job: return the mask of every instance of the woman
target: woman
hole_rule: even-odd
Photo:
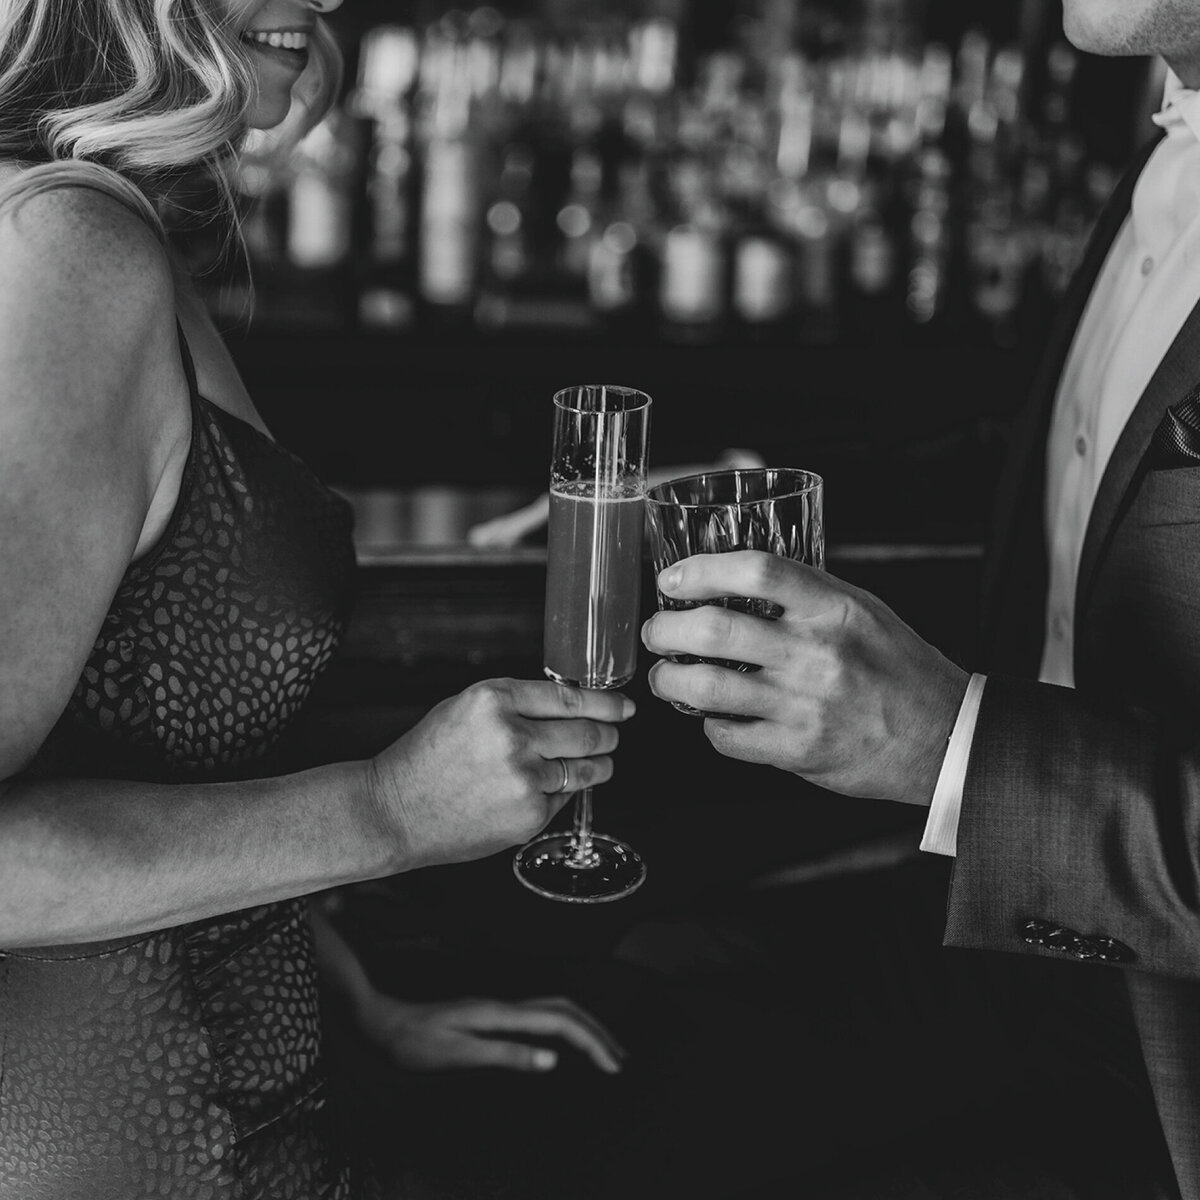
[[[373,758],[280,775],[271,757],[339,643],[349,608],[353,559],[347,508],[268,435],[159,224],[176,184],[202,170],[219,181],[249,128],[274,128],[302,101],[315,121],[336,87],[336,59],[319,19],[337,0],[0,0],[0,947],[0,1192],[7,1197],[345,1197],[366,1188],[329,1133],[314,965],[318,953],[367,1025],[400,1059],[421,1066],[483,1061],[484,1049],[537,1066],[533,1048],[495,1049],[473,1034],[482,1029],[548,1033],[574,1042],[606,1069],[617,1065],[601,1030],[563,1002],[497,1007],[406,1008],[379,998],[331,927],[319,921],[315,948],[304,897],[334,885],[495,853],[537,834],[574,789],[610,778],[617,724],[633,712],[624,696],[559,689],[544,681],[487,680],[438,705],[415,728]]]

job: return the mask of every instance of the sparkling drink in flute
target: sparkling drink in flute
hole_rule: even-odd
[[[641,391],[613,385],[584,385],[561,390],[553,397],[555,406],[547,553],[546,609],[544,627],[544,672],[562,686],[608,689],[624,686],[635,674],[638,642],[650,397]],[[571,832],[543,834],[523,847],[514,858],[514,872],[525,885],[544,897],[578,903],[592,903],[620,898],[636,889],[645,878],[645,863],[627,843],[592,830],[592,788],[585,788],[575,795]]]
[[[641,489],[630,481],[597,490],[592,480],[581,480],[552,486],[550,493],[544,645],[545,674],[559,683],[590,688],[620,687],[635,675],[641,590],[644,501]]]

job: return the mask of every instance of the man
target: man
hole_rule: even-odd
[[[760,663],[762,671],[744,674],[706,665],[655,664],[649,682],[658,697],[756,719],[745,722],[707,720],[705,734],[724,755],[777,766],[836,792],[930,806],[921,849],[953,857],[944,944],[1072,962],[1071,971],[1046,969],[1059,1001],[1069,992],[1078,1010],[1110,1014],[1094,1044],[1097,1058],[1134,1030],[1178,1190],[1184,1200],[1200,1198],[1200,94],[1200,0],[1064,0],[1064,33],[1079,50],[1108,55],[1160,55],[1170,67],[1158,138],[1139,155],[1103,215],[1048,346],[1039,380],[1014,434],[1011,462],[997,499],[997,529],[984,572],[985,671],[970,676],[913,633],[876,598],[801,565],[755,553],[695,557],[665,571],[659,583],[670,596],[695,599],[747,593],[779,602],[785,614],[775,623],[713,607],[655,615],[642,633],[647,649]],[[1108,986],[1116,978],[1129,993],[1116,1004]]]

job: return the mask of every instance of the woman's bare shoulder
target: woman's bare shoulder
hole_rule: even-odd
[[[176,342],[174,287],[168,260],[153,230],[117,200],[91,189],[65,188],[31,196],[14,212],[0,213],[0,511],[11,515],[0,544],[0,706],[0,779],[26,763],[66,704],[109,603],[146,530],[147,519],[190,428],[186,388]]]
[[[177,349],[175,286],[168,254],[153,228],[119,200],[96,189],[71,186],[33,194],[0,213],[0,426],[9,429],[31,409],[84,436],[93,429],[134,421],[136,442],[150,454],[167,404],[184,390]]]
[[[144,337],[148,328],[174,312],[174,283],[167,253],[157,234],[144,219],[116,197],[88,186],[63,186],[30,195],[0,212],[0,353],[9,337],[24,339],[40,325],[83,336],[88,343],[134,344]]]

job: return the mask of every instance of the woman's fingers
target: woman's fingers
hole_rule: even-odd
[[[619,743],[620,735],[617,727],[602,720],[584,717],[566,718],[524,718],[518,718],[529,750],[541,760],[539,770],[540,790],[547,795],[569,795],[584,788],[597,786],[611,779],[614,769],[612,755]],[[557,685],[547,685],[561,691],[572,691],[576,689],[559,689]]]
[[[456,1039],[446,1055],[445,1066],[461,1068],[496,1068],[532,1072],[552,1070],[558,1064],[558,1054],[554,1049],[493,1037],[470,1036],[465,1034]]]
[[[483,1034],[521,1034],[543,1038],[557,1038],[573,1046],[587,1057],[600,1069],[608,1073],[620,1071],[623,1053],[615,1039],[592,1018],[587,1017],[567,1000],[529,1001],[517,1003],[483,1002],[460,1014],[459,1021],[463,1027]],[[506,1052],[511,1064],[526,1063],[525,1069],[542,1069],[535,1055],[522,1055],[513,1050],[514,1045],[526,1051],[539,1048],[490,1037],[480,1040],[491,1048],[485,1053],[495,1059],[495,1045],[507,1045],[510,1049]]]
[[[619,1071],[625,1054],[614,1037],[596,1019],[564,997],[518,1001],[471,998],[415,1005],[381,994],[363,1022],[365,1031],[387,1048],[400,1068],[411,1070],[493,1067],[526,1071],[547,1071],[558,1065],[559,1049],[544,1042],[557,1041],[575,1048],[607,1074]]]
[[[619,729],[614,725],[588,720],[543,720],[525,722],[524,726],[533,748],[545,758],[565,757],[576,758],[611,754],[616,750],[620,739]]]
[[[567,797],[584,788],[598,786],[609,781],[614,774],[614,761],[610,755],[583,758],[569,758],[562,756],[544,760],[539,774],[542,781],[541,791],[548,797],[559,795]]]
[[[514,711],[524,717],[538,719],[584,719],[603,722],[619,722],[629,719],[635,712],[634,702],[620,692],[569,687],[548,681],[507,679],[491,681],[493,686],[505,691]]]
[[[522,1003],[526,1006],[541,1008],[550,1011],[558,1011],[568,1015],[582,1026],[592,1031],[593,1035],[603,1043],[617,1060],[622,1061],[626,1058],[626,1052],[617,1039],[594,1015],[567,998],[557,996],[530,999]]]

